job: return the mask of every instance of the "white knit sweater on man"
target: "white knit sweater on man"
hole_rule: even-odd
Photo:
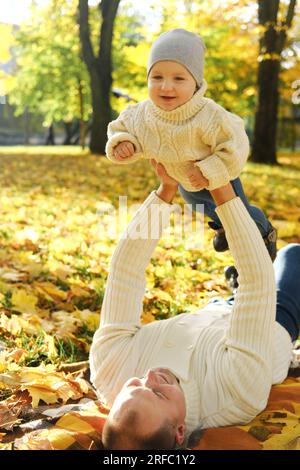
[[[178,377],[185,396],[187,411],[186,422],[189,433],[199,426],[203,428],[229,425],[248,422],[266,407],[271,384],[282,382],[287,375],[291,357],[292,343],[288,332],[275,321],[276,295],[273,266],[259,231],[238,196],[218,207],[217,212],[225,229],[229,245],[239,273],[239,286],[234,305],[218,306],[211,304],[202,310],[143,325],[140,320],[146,284],[145,271],[172,210],[172,205],[164,202],[153,191],[138,211],[120,240],[112,258],[101,315],[100,327],[95,333],[90,353],[91,378],[99,397],[110,406],[126,381],[131,377],[144,375],[149,368],[160,367],[168,368]]]
[[[106,154],[109,159],[119,164],[128,164],[141,159],[154,159],[164,164],[168,174],[174,178],[188,191],[197,191],[191,184],[186,175],[188,170],[195,165],[199,167],[202,173],[209,181],[208,189],[212,190],[225,185],[239,176],[245,164],[249,154],[249,143],[242,119],[236,115],[227,111],[211,99],[203,97],[208,84],[203,80],[202,86],[188,102],[171,111],[166,111],[155,105],[150,99],[134,105],[130,105],[113,121],[108,125],[108,141],[106,147]],[[132,156],[121,161],[116,160],[113,154],[113,148],[122,141],[131,141],[135,147],[135,152]]]

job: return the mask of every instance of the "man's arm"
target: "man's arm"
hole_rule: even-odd
[[[227,185],[210,191],[211,195],[213,198],[217,206],[221,205],[235,198],[237,196],[236,195],[230,182]]]
[[[153,228],[153,237],[145,238],[137,237],[133,239],[124,235],[119,242],[112,259],[104,300],[101,311],[101,319],[100,326],[94,336],[90,352],[90,359],[91,379],[100,396],[111,404],[116,394],[120,389],[128,372],[134,370],[135,363],[139,359],[132,352],[134,348],[136,335],[140,326],[140,319],[146,283],[145,271],[163,229],[168,222],[172,206],[170,205],[177,191],[177,185],[171,184],[167,177],[162,177],[156,165],[156,171],[162,182],[159,188],[151,193],[131,222],[125,234],[134,235]]]
[[[140,316],[142,312],[142,307],[146,284],[145,270],[149,263],[154,250],[162,234],[163,230],[168,224],[172,207],[171,203],[177,191],[175,186],[162,182],[157,191],[153,191],[139,209],[120,240],[114,253],[110,264],[110,268],[101,314],[100,328],[111,324],[140,325]]]
[[[234,193],[231,184],[210,192],[218,206],[216,210],[225,230],[227,240],[239,274],[239,284],[228,329],[226,332],[225,345],[227,353],[224,357],[224,363],[222,369],[225,373],[223,378],[237,400],[256,411],[263,409],[266,403],[271,385],[272,377],[272,366],[273,344],[276,302],[276,290],[273,266],[260,232],[240,199]]]
[[[163,165],[155,160],[153,158],[150,162],[154,169],[161,182],[161,184],[156,193],[164,202],[168,203],[172,203],[173,200],[177,192],[179,183],[175,179],[168,175]]]

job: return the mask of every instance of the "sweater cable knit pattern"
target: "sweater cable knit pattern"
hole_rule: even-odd
[[[130,105],[122,112],[118,118],[110,123],[108,127],[108,141],[106,145],[106,155],[111,161],[122,165],[132,163],[141,159],[155,159],[164,164],[168,174],[176,179],[188,191],[198,191],[191,184],[186,174],[196,164],[210,183],[207,189],[211,190],[226,184],[239,176],[245,164],[249,154],[249,141],[241,118],[223,108],[212,100],[204,96],[208,84],[204,79],[202,85],[189,101],[175,109],[170,111],[165,111],[154,104],[150,99],[134,105]],[[113,154],[114,146],[123,141],[131,141],[135,148],[135,152],[131,157],[118,161]]]

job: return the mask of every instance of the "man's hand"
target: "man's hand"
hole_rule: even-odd
[[[158,162],[154,159],[150,159],[151,164],[155,170],[157,175],[159,178],[162,184],[166,186],[174,187],[178,188],[178,183],[175,179],[168,175],[163,164]]]
[[[135,148],[133,144],[129,141],[123,141],[113,148],[113,156],[117,159],[115,160],[121,161],[133,155],[135,151]]]
[[[231,183],[229,183],[226,185],[210,191],[211,195],[213,198],[217,206],[222,205],[222,204],[231,200],[237,197]]]
[[[209,185],[209,181],[204,177],[201,171],[197,166],[193,166],[193,168],[187,172],[187,176],[192,186],[199,191],[205,188]]]
[[[171,203],[175,197],[178,187],[178,182],[170,176],[169,176],[164,167],[163,164],[159,163],[154,159],[151,159],[151,164],[155,170],[157,175],[161,182],[160,186],[156,192],[157,196],[161,199],[167,203]]]

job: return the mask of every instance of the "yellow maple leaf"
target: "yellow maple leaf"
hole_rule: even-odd
[[[70,384],[66,383],[57,388],[56,392],[57,396],[58,399],[62,400],[63,403],[65,403],[70,399],[76,399],[81,397],[82,395],[81,393],[79,397],[75,396],[75,395],[74,391],[71,389]]]
[[[47,436],[49,440],[52,449],[55,450],[64,450],[69,448],[75,441],[74,437],[70,434],[67,434],[65,430],[57,429],[53,429],[52,428],[50,433],[49,431]]]
[[[37,297],[34,295],[29,293],[24,289],[14,289],[11,300],[12,306],[13,304],[14,309],[22,313],[36,313],[36,305],[38,301]]]
[[[32,407],[38,406],[39,400],[43,400],[46,404],[56,403],[61,399],[64,403],[71,399],[77,399],[82,397],[89,390],[88,385],[83,379],[73,379],[73,377],[66,376],[63,372],[56,372],[47,366],[45,367],[37,367],[33,368],[27,367],[23,367],[20,371],[18,375],[13,377],[21,387],[22,390],[27,390],[32,398]],[[10,379],[10,374],[6,374]]]
[[[56,301],[65,300],[67,297],[67,293],[61,290],[56,286],[50,282],[36,282],[35,281],[34,286],[37,290],[39,292],[47,299],[51,301],[56,300]]]
[[[82,297],[90,297],[91,295],[91,293],[89,289],[85,287],[77,285],[72,285],[71,290],[71,292],[73,296]]]
[[[67,413],[67,414],[63,416],[57,421],[56,426],[59,427],[75,432],[86,433],[94,432],[94,428],[85,421],[79,417],[77,417],[69,413]]]
[[[57,402],[58,398],[56,393],[52,391],[46,390],[40,387],[36,386],[33,386],[27,385],[21,388],[23,390],[27,390],[29,394],[32,398],[32,407],[34,408],[38,406],[40,400],[42,400],[47,404],[53,404]]]

